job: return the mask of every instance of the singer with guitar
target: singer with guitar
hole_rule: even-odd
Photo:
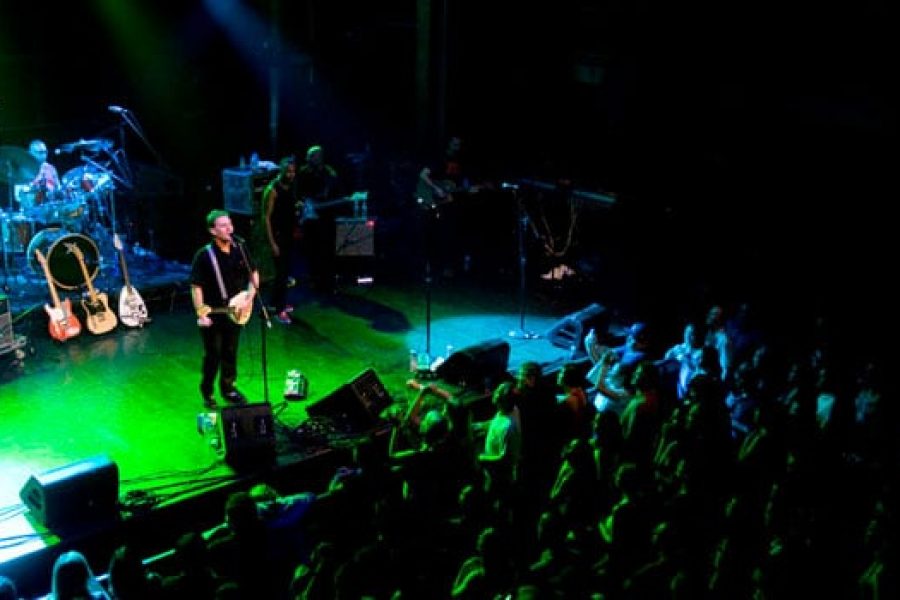
[[[217,376],[219,391],[224,401],[243,404],[247,399],[235,386],[237,378],[237,360],[241,326],[248,321],[253,309],[253,302],[259,283],[259,274],[243,241],[236,236],[229,213],[223,210],[213,210],[206,216],[206,224],[212,239],[209,243],[198,250],[192,261],[191,282],[191,295],[204,348],[200,392],[206,408],[216,408],[216,401],[213,394]]]

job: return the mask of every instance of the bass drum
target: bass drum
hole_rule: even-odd
[[[66,289],[76,289],[86,284],[85,279],[77,258],[70,250],[70,245],[75,244],[83,253],[85,267],[92,283],[99,272],[99,251],[93,240],[85,235],[74,233],[58,228],[48,228],[40,231],[34,236],[29,244],[27,251],[30,267],[36,274],[44,275],[43,270],[35,255],[35,250],[40,250],[45,256],[50,274],[57,286]]]

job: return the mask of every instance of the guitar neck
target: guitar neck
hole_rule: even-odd
[[[120,266],[121,267],[125,286],[127,290],[131,291],[132,287],[131,286],[128,272],[127,265],[125,258],[124,253],[121,249],[118,249],[119,258]]]
[[[47,282],[54,308],[59,309],[61,308],[61,302],[47,265],[44,260],[40,260],[41,265]]]

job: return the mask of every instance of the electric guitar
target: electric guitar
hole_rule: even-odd
[[[253,309],[253,303],[249,299],[249,292],[243,291],[232,297],[226,307],[212,308],[209,314],[225,314],[235,323],[242,326],[246,324],[252,315]]]
[[[436,190],[420,177],[417,182],[416,191],[416,201],[419,206],[427,210],[436,209],[442,205],[451,203],[460,196],[466,194],[474,194],[486,189],[491,189],[492,186],[488,184],[468,185],[457,185],[453,180],[433,180],[432,183],[443,192],[443,197]]]
[[[368,211],[360,207],[365,207],[368,197],[368,191],[358,191],[350,195],[326,201],[319,201],[313,198],[305,198],[297,203],[298,213],[299,219],[301,223],[307,220],[313,220],[319,218],[318,210],[349,203],[355,203],[354,212],[355,215],[364,214]]]
[[[35,249],[35,255],[43,270],[48,284],[53,305],[45,304],[44,307],[49,317],[48,328],[50,336],[57,341],[63,342],[80,334],[81,330],[81,324],[71,310],[71,301],[67,298],[61,302],[59,298],[48,267],[46,259],[39,249]]]
[[[76,257],[82,272],[88,292],[87,297],[83,297],[81,303],[85,311],[86,325],[90,332],[97,335],[107,333],[117,326],[117,318],[109,307],[107,294],[96,291],[92,284],[92,280],[84,262],[84,256],[77,244],[65,242],[66,250]]]
[[[148,311],[144,302],[137,289],[131,285],[124,253],[123,245],[117,234],[114,234],[113,241],[114,245],[118,252],[120,265],[124,280],[124,284],[119,295],[119,303],[118,310],[119,318],[123,324],[129,327],[143,327],[144,323],[149,322]]]

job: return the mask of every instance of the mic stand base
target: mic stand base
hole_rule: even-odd
[[[509,331],[508,337],[515,339],[530,340],[539,339],[543,337],[541,334],[529,331],[522,329],[517,330],[513,330]]]

